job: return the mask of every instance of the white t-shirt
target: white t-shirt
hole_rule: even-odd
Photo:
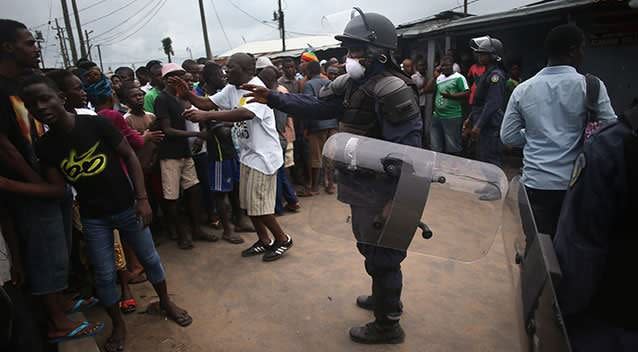
[[[200,132],[200,128],[199,123],[195,123],[187,119],[185,121],[186,131],[191,132]],[[189,137],[188,140],[191,151],[193,151],[193,147],[194,143],[198,137]],[[206,146],[206,142],[204,141],[201,149],[198,153],[194,153],[194,155],[197,155],[202,154],[207,152]],[[191,108],[186,110],[196,110],[197,108],[193,106]]]
[[[259,103],[246,104],[246,99],[243,95],[249,92],[241,89],[229,83],[219,92],[209,97],[213,103],[223,110],[230,110],[242,107],[252,112],[255,116],[250,120],[235,123],[235,129],[239,146],[240,162],[245,165],[268,175],[274,174],[283,164],[283,153],[276,128],[274,113],[267,105]],[[265,87],[264,83],[256,76],[247,83],[259,86]]]
[[[426,84],[425,79],[421,73],[417,71],[416,73],[411,76],[411,78],[416,86],[419,92],[419,106],[423,107],[424,106],[426,105],[426,97],[421,91],[424,85]]]

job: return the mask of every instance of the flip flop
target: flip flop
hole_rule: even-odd
[[[125,314],[129,314],[135,312],[137,304],[135,298],[129,298],[131,299],[122,300],[119,302],[119,306],[122,313]]]
[[[76,298],[75,297],[73,306],[66,312],[68,314],[72,314],[92,307],[99,303],[99,301],[96,297],[83,298],[79,297],[81,298]]]
[[[173,317],[167,314],[168,313],[164,310],[163,309],[163,314],[169,319],[173,321],[179,325],[179,326],[184,327],[191,325],[193,321],[192,317],[191,317],[185,310],[183,315],[180,315],[176,317]]]
[[[64,336],[59,337],[50,339],[47,341],[52,344],[57,344],[66,341],[80,339],[94,336],[98,334],[102,331],[104,327],[104,323],[100,322],[93,324],[88,321],[84,321],[74,329]]]

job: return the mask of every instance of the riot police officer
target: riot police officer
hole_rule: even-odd
[[[479,63],[486,66],[486,72],[478,79],[475,99],[472,107],[471,116],[465,127],[474,139],[478,139],[478,159],[502,167],[502,146],[499,135],[502,120],[506,105],[505,92],[507,77],[502,65],[503,46],[500,40],[486,36],[471,39],[470,44],[473,51],[478,54]],[[472,126],[470,132],[468,124]]]
[[[416,90],[412,86],[411,78],[403,74],[393,58],[392,53],[397,47],[397,37],[395,27],[389,19],[377,13],[364,13],[356,7],[359,15],[352,18],[346,26],[343,34],[335,36],[349,52],[345,63],[347,74],[339,77],[321,90],[319,98],[297,94],[284,94],[273,92],[254,86],[243,86],[257,102],[267,103],[271,107],[293,115],[311,119],[322,119],[339,116],[340,132],[347,132],[407,145],[420,147],[422,139],[422,122]],[[405,250],[378,247],[358,241],[357,247],[365,259],[365,269],[372,279],[372,295],[358,297],[356,302],[359,307],[374,311],[375,321],[363,326],[350,329],[350,336],[353,341],[361,343],[402,343],[405,335],[399,323],[402,307],[400,300],[402,285],[401,263],[406,257]],[[375,217],[392,199],[394,184],[355,174],[339,174],[338,180],[340,201],[350,204],[352,213],[352,228],[356,238],[366,237],[375,230],[373,224]]]
[[[563,276],[558,287],[558,296],[573,351],[638,351],[638,287],[633,280],[638,268],[635,258],[637,250],[635,217],[638,212],[638,136],[638,104],[620,118],[599,130],[585,144],[582,152],[576,159],[569,187],[563,205],[554,244]]]

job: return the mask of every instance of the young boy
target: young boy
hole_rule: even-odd
[[[159,154],[163,194],[165,201],[167,213],[167,218],[173,231],[177,233],[179,238],[178,245],[180,249],[189,249],[193,248],[192,238],[213,242],[219,239],[215,235],[203,232],[200,227],[202,223],[201,188],[192,156],[192,152],[188,141],[188,137],[198,137],[204,140],[207,136],[206,132],[187,131],[186,121],[182,115],[186,108],[184,103],[177,95],[174,89],[169,86],[165,86],[164,90],[159,94],[154,104],[154,110],[160,125],[166,136],[159,148]],[[177,201],[180,197],[180,189],[182,190],[186,201],[191,224],[192,232],[184,231],[178,223]],[[165,81],[171,77],[181,77],[186,73],[179,65],[172,63],[162,66],[162,76]]]
[[[191,325],[192,319],[188,313],[173,303],[168,295],[164,270],[154,246],[148,224],[152,217],[144,185],[142,169],[136,155],[118,130],[106,119],[79,115],[66,111],[59,90],[51,80],[39,75],[35,75],[25,78],[20,91],[20,95],[29,111],[38,121],[49,126],[49,130],[36,145],[36,150],[49,183],[56,186],[59,194],[63,194],[66,179],[78,192],[83,229],[87,241],[89,257],[95,270],[96,291],[112,320],[113,331],[105,346],[106,351],[118,351],[124,349],[126,330],[124,321],[117,304],[119,296],[116,286],[116,274],[113,245],[113,230],[118,229],[123,241],[129,243],[142,263],[148,278],[158,295],[160,306],[170,319],[182,326]],[[117,159],[125,161],[130,179],[124,172]],[[15,187],[22,186],[21,182],[8,180]]]
[[[235,122],[236,133],[240,149],[240,206],[246,209],[260,239],[241,254],[245,257],[263,254],[263,261],[273,261],[279,259],[293,244],[292,238],[283,232],[274,215],[277,170],[283,165],[283,154],[276,128],[273,110],[263,104],[245,104],[246,100],[243,96],[247,92],[237,88],[246,83],[264,86],[263,82],[255,76],[255,60],[251,55],[243,53],[233,54],[228,63],[228,84],[223,90],[207,99],[196,96],[189,92],[185,82],[178,80],[169,81],[172,85],[179,88],[179,93],[187,97],[194,105],[203,110],[191,110],[184,113],[185,117],[195,122],[215,120],[220,121]],[[219,108],[227,111],[201,111],[214,109]],[[274,240],[269,239],[268,230],[272,233]]]

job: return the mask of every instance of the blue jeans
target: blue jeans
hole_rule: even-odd
[[[461,117],[457,118],[447,118],[443,119],[436,117],[432,117],[431,136],[431,149],[437,152],[441,152],[449,154],[459,154],[462,149],[462,144],[461,131],[463,119]]]
[[[165,280],[165,273],[152,239],[152,235],[148,227],[143,227],[136,214],[134,208],[129,209],[117,214],[95,219],[82,218],[83,232],[87,242],[88,254],[95,271],[95,278],[97,295],[104,306],[110,306],[117,303],[120,297],[116,284],[116,268],[115,263],[113,230],[118,228],[121,240],[131,246],[144,268],[149,282],[156,284]]]
[[[294,187],[291,182],[287,175],[284,167],[282,166],[277,173],[277,185],[276,196],[275,213],[280,214],[284,212],[284,207],[283,203],[285,201],[290,204],[298,203],[298,199]]]

